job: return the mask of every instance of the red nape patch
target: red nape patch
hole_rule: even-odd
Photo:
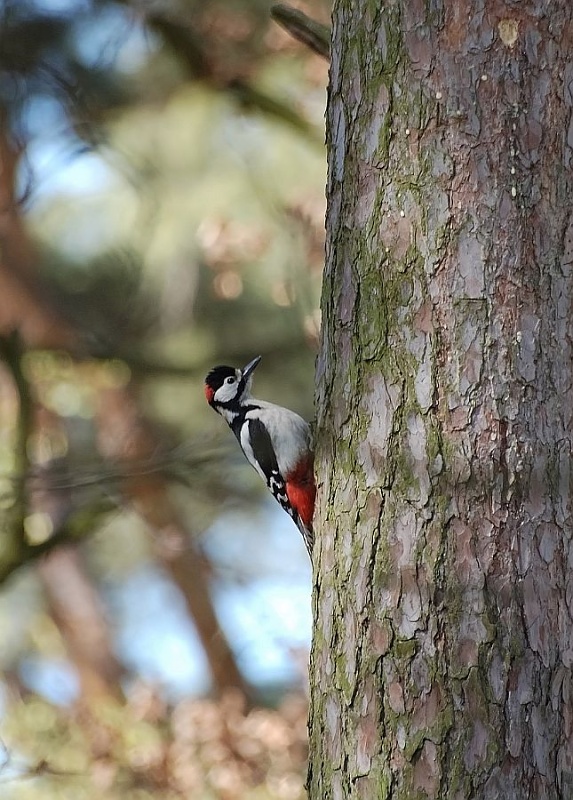
[[[287,476],[286,483],[287,496],[292,507],[296,510],[306,527],[311,530],[314,511],[316,492],[313,469],[313,460],[309,459],[300,465],[291,473]]]
[[[213,389],[207,384],[205,384],[204,388],[205,396],[206,398],[208,403],[211,403],[213,399],[215,393]]]

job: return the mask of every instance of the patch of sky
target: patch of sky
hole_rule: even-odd
[[[257,686],[300,684],[311,636],[311,568],[298,531],[283,512],[272,504],[255,521],[228,513],[213,526],[217,534],[225,537],[224,546],[213,553],[214,573],[213,595],[220,621],[248,681]],[[202,695],[210,689],[210,678],[208,665],[195,628],[188,615],[183,596],[164,573],[151,563],[116,583],[106,583],[103,593],[118,657],[131,672],[160,687],[168,699],[175,700],[187,695]],[[72,665],[63,659],[28,656],[21,663],[21,677],[25,685],[57,704],[69,704],[77,697],[79,688],[77,675]]]
[[[79,684],[76,672],[70,663],[62,659],[57,659],[34,657],[27,657],[20,663],[20,677],[26,687],[42,695],[47,699],[57,705],[68,705],[78,698],[79,691]]]
[[[47,13],[60,14],[66,14],[80,10],[89,8],[90,4],[90,0],[34,0],[33,6],[38,9]]]
[[[75,25],[73,43],[80,60],[87,66],[94,68],[113,68],[121,72],[128,73],[135,71],[142,66],[155,46],[155,39],[144,27],[134,14],[130,14],[128,10],[117,6],[109,5],[93,11],[79,19]]]
[[[30,96],[22,110],[22,121],[28,138],[35,138],[40,137],[53,138],[62,136],[68,124],[61,103],[48,95],[36,95]]]
[[[252,683],[259,684],[296,681],[300,674],[291,652],[309,649],[311,633],[311,590],[312,570],[301,536],[293,522],[271,499],[256,517],[231,513],[222,515],[212,527],[206,539],[207,549],[221,576],[215,586],[215,600],[221,623],[240,661],[241,668]]]
[[[209,530],[205,538],[205,547],[211,559],[216,562],[220,571],[229,571],[233,576],[267,575],[273,574],[274,578],[309,587],[312,576],[312,570],[301,535],[292,521],[269,496],[269,501],[262,504],[259,512],[255,517],[251,513],[243,515],[237,511],[221,514]]]
[[[264,579],[245,587],[220,586],[216,594],[216,603],[221,624],[237,656],[242,671],[250,682],[256,685],[283,683],[296,683],[300,677],[300,671],[291,654],[308,649],[310,642],[310,597],[303,587]]]
[[[63,135],[55,139],[39,138],[30,142],[27,151],[27,164],[23,164],[19,179],[19,194],[26,194],[27,187],[30,186],[33,200],[58,194],[81,196],[107,190],[111,187],[115,178],[115,174],[103,157],[96,152],[85,148],[78,140],[70,136]]]
[[[19,175],[19,196],[33,201],[43,197],[59,193],[85,195],[109,188],[113,171],[102,157],[88,147],[74,132],[62,106],[54,97],[36,95],[29,100],[22,117],[29,142]],[[37,0],[37,7],[44,11],[53,13],[80,12],[73,30],[73,44],[79,58],[87,68],[113,68],[125,74],[140,68],[155,46],[155,39],[134,15],[116,5],[105,6],[94,10],[90,4],[74,0]]]
[[[129,577],[111,592],[116,630],[116,648],[121,659],[129,668],[149,681],[162,686],[169,695],[177,697],[190,693],[197,694],[203,693],[209,688],[209,678],[206,660],[194,627],[187,614],[184,600],[181,594],[162,572],[150,565]]]

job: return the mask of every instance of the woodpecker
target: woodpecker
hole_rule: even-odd
[[[223,365],[214,367],[207,375],[205,381],[205,396],[210,406],[225,419],[235,435],[248,461],[263,479],[274,497],[295,522],[303,536],[308,552],[312,555],[313,540],[312,523],[316,491],[313,468],[313,454],[310,443],[310,427],[297,413],[266,401],[256,399],[251,396],[252,374],[262,359],[259,355],[241,369]]]

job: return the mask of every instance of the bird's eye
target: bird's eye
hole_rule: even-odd
[[[225,382],[230,385],[233,384],[234,384],[236,379],[233,377],[228,377]]]

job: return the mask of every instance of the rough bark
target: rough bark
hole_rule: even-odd
[[[334,798],[552,799],[573,797],[573,529],[571,516],[573,223],[573,5],[567,0],[514,3],[339,0],[335,5],[327,132],[329,159],[326,267],[323,300],[323,340],[318,364],[317,419],[318,495],[314,642],[311,663],[312,694],[309,787],[311,800]]]

